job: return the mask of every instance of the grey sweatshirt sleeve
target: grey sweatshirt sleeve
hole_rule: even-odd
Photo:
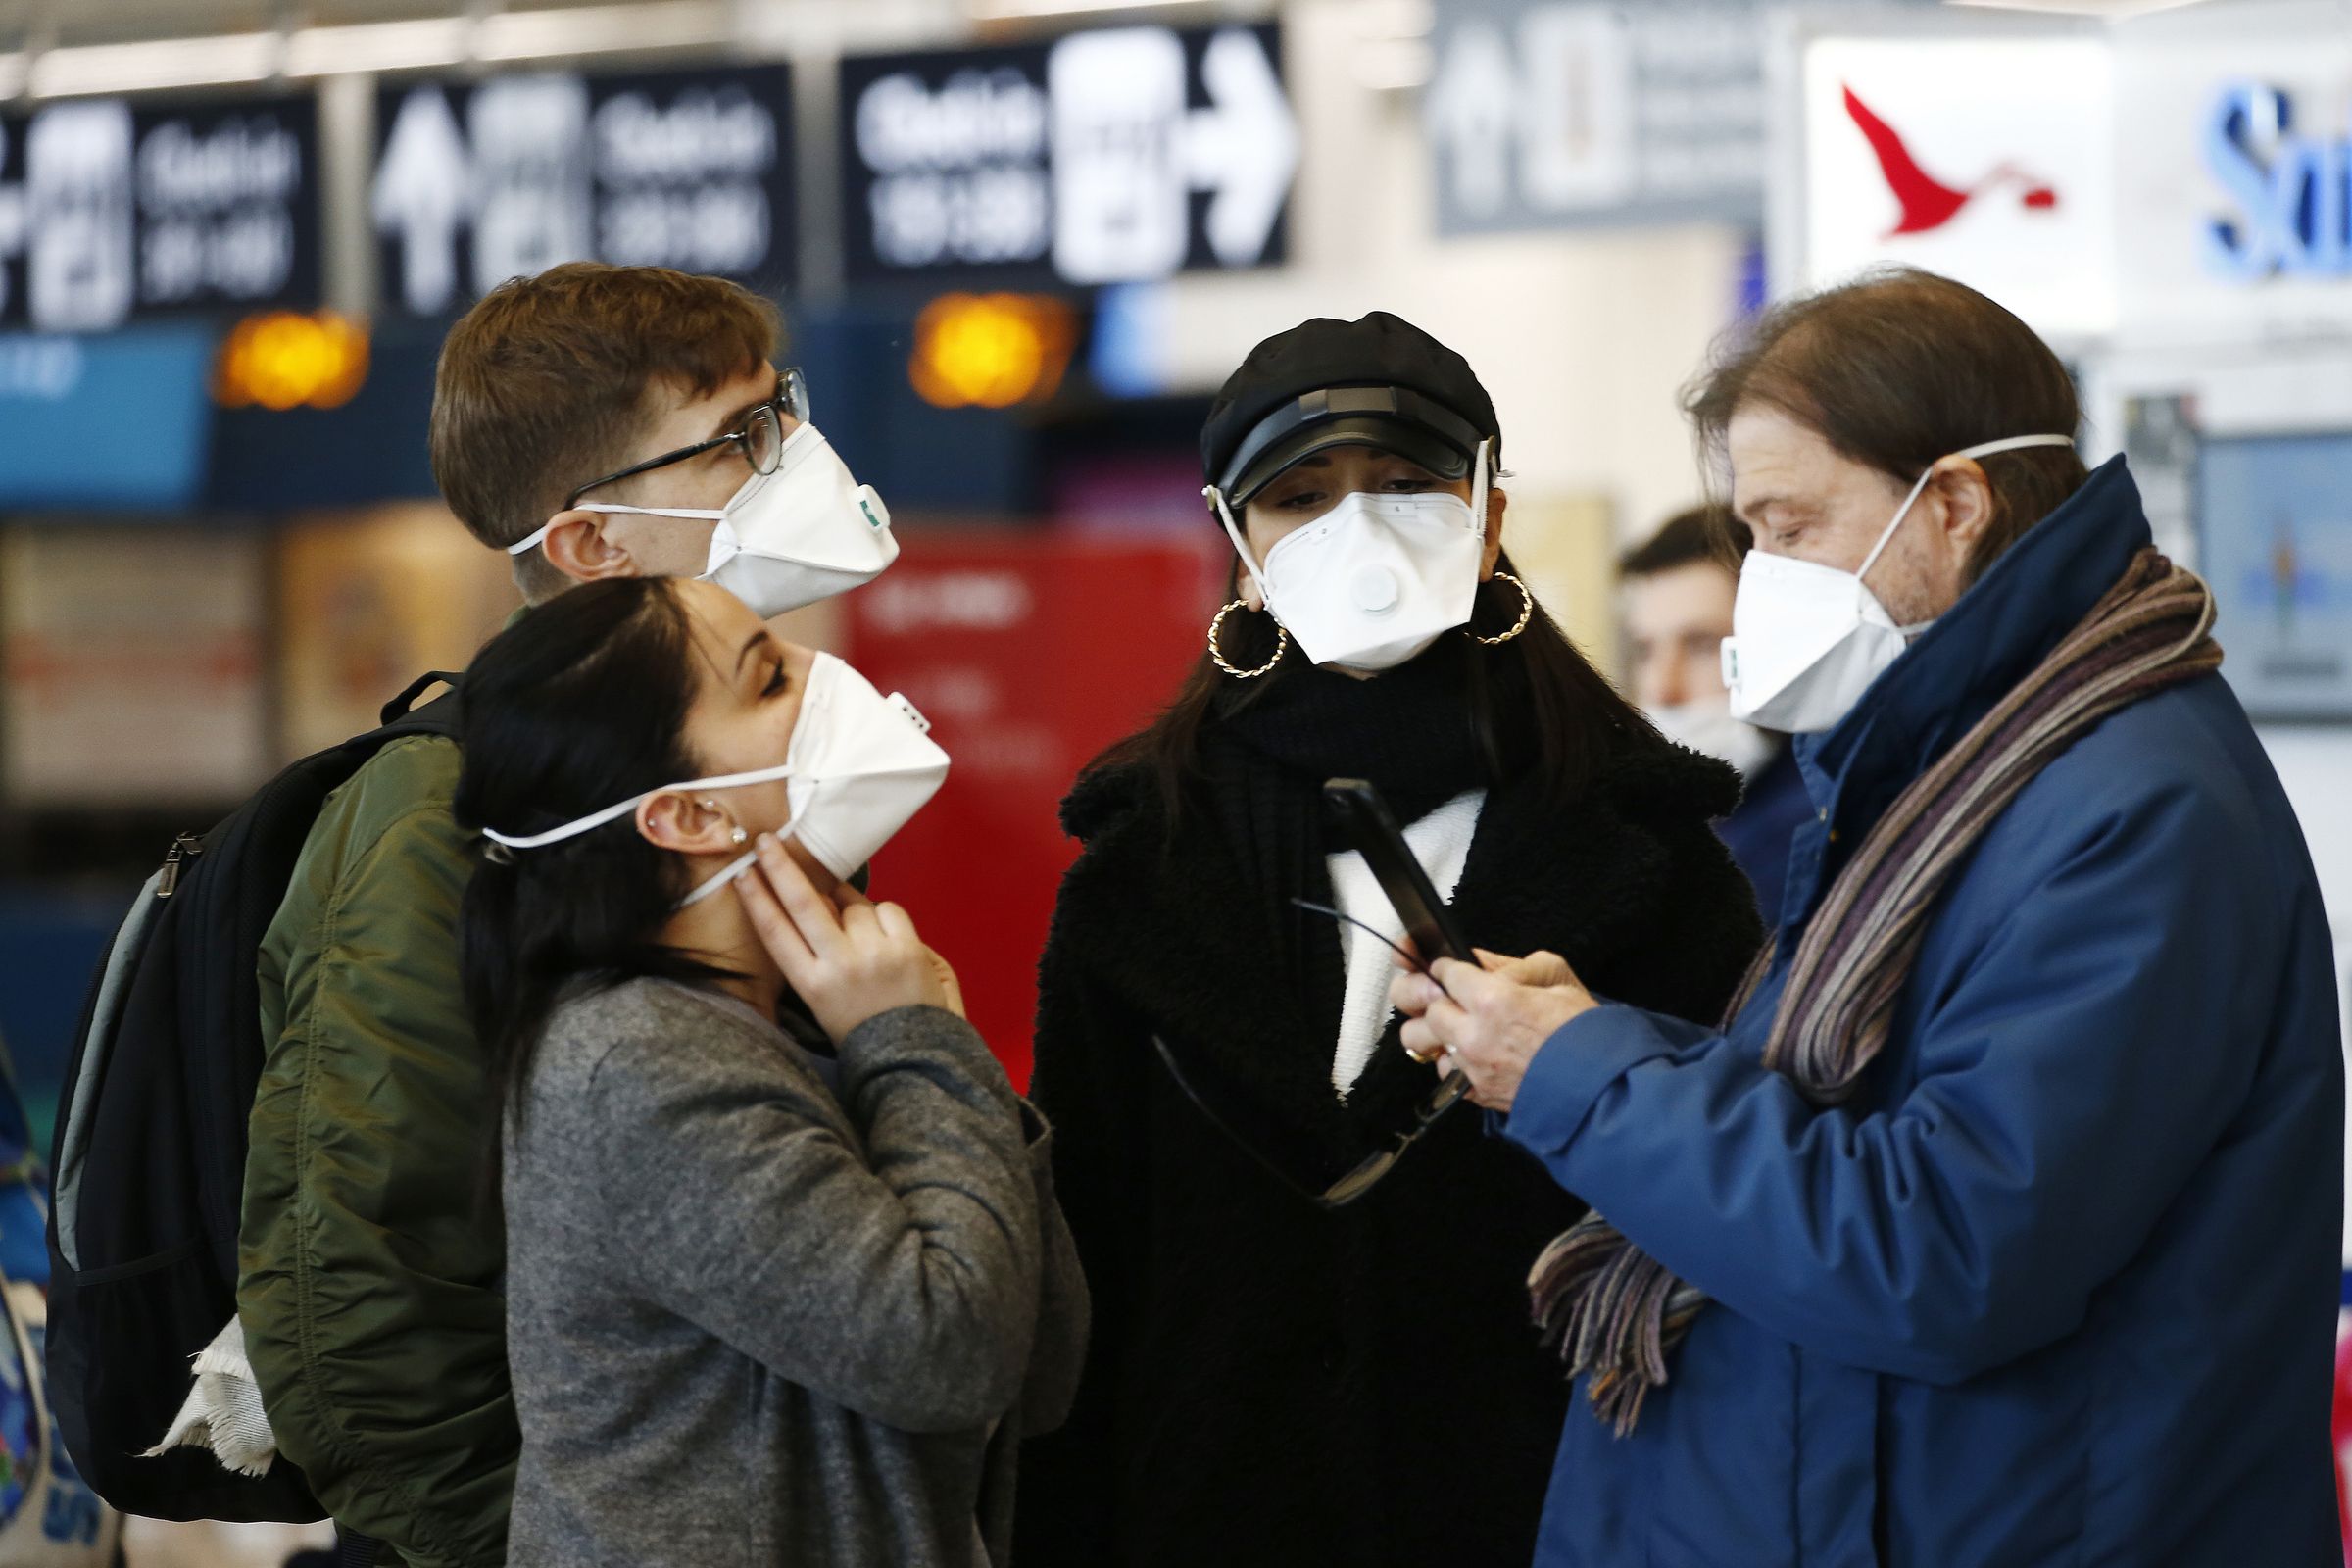
[[[844,1105],[865,1140],[862,1152],[835,1132],[818,1104],[792,1093],[824,1095],[812,1073],[779,1087],[777,1072],[744,1054],[680,1040],[621,1043],[595,1068],[591,1118],[602,1196],[656,1300],[818,1396],[904,1431],[950,1432],[986,1424],[1019,1403],[1037,1323],[1041,1267],[1039,1199],[1017,1100],[999,1065],[967,1023],[934,1007],[906,1007],[870,1019],[840,1044]]]
[[[1055,1196],[1052,1158],[1053,1134],[1042,1115],[1024,1102],[1024,1112],[1034,1134],[1030,1147],[1042,1231],[1042,1267],[1040,1304],[1035,1346],[1020,1408],[1024,1436],[1054,1431],[1069,1417],[1083,1369],[1090,1327],[1091,1301],[1071,1232]]]

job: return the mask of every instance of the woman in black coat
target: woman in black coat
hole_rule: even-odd
[[[1530,1323],[1524,1277],[1537,1255],[1582,1209],[1465,1107],[1441,1118],[1363,1198],[1335,1209],[1312,1199],[1410,1128],[1437,1079],[1402,1051],[1385,997],[1392,962],[1376,939],[1298,906],[1302,899],[1397,931],[1358,859],[1325,838],[1319,790],[1334,775],[1378,784],[1469,940],[1494,952],[1557,951],[1606,995],[1697,1019],[1717,1018],[1762,936],[1751,894],[1708,826],[1739,795],[1728,768],[1662,741],[1582,659],[1509,574],[1497,542],[1505,498],[1489,485],[1499,435],[1491,402],[1464,361],[1407,323],[1378,312],[1355,322],[1314,320],[1260,344],[1219,396],[1201,442],[1212,506],[1237,544],[1239,596],[1218,618],[1208,653],[1166,715],[1090,767],[1064,805],[1064,824],[1085,848],[1064,883],[1043,967],[1033,1094],[1055,1127],[1057,1186],[1094,1291],[1096,1334],[1075,1416],[1024,1456],[1015,1558],[1025,1568],[1200,1568],[1241,1564],[1522,1568],[1529,1561],[1569,1388]]]

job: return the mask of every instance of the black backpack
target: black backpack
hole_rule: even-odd
[[[236,1313],[237,1246],[250,1115],[268,1045],[262,1037],[256,957],[324,800],[389,742],[411,735],[457,735],[457,676],[433,671],[384,707],[382,726],[290,764],[205,836],[181,835],[129,909],[91,984],[58,1108],[48,1238],[52,1269],[45,1357],[50,1395],[67,1450],[91,1488],[119,1510],[157,1518],[310,1523],[325,1516],[298,1468],[282,1456],[258,1479],[230,1472],[209,1452],[181,1446],[154,1459],[140,1456],[162,1440],[191,1389],[191,1361]],[[422,690],[439,681],[454,689],[411,711]]]

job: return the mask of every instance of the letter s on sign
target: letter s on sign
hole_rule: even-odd
[[[2203,258],[2210,269],[2232,281],[2253,281],[2268,276],[2280,266],[2278,225],[2272,214],[2272,184],[2268,170],[2253,144],[2259,129],[2273,142],[2285,127],[2289,111],[2285,95],[2274,89],[2243,83],[2227,86],[2217,95],[2200,138],[2206,164],[2214,178],[2231,195],[2244,217],[2208,220],[2201,237]]]

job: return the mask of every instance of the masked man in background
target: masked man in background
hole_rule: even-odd
[[[1742,777],[1740,805],[1714,826],[1754,888],[1765,925],[1778,924],[1792,835],[1814,813],[1788,738],[1732,714],[1720,650],[1732,633],[1737,574],[1751,545],[1751,532],[1722,506],[1700,506],[1678,514],[1620,561],[1621,610],[1627,646],[1629,693],[1649,720],[1670,739],[1731,764]]]

